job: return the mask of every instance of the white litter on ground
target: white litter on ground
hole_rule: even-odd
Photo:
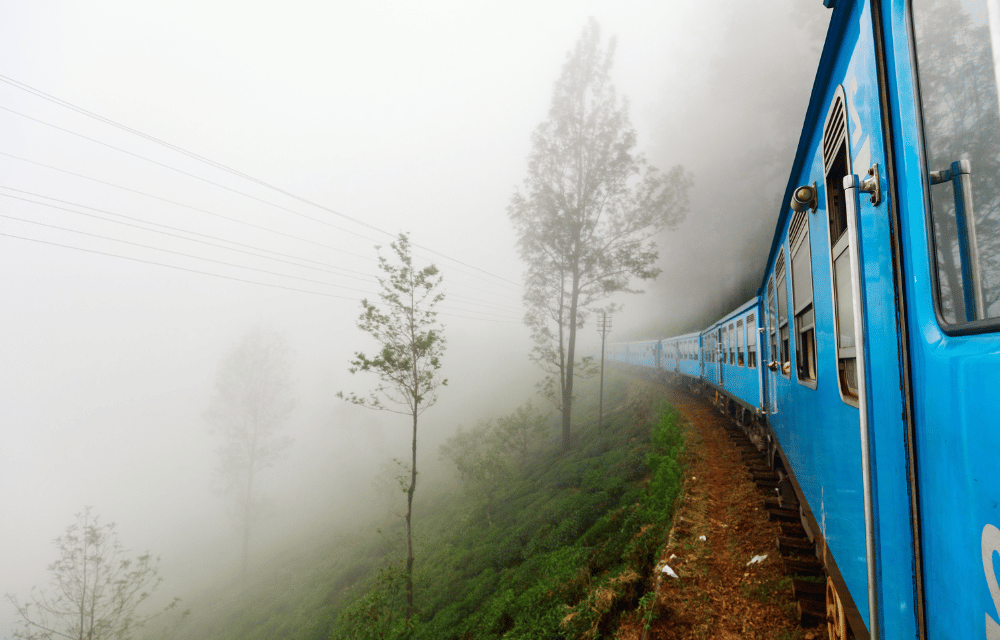
[[[707,537],[705,535],[701,535],[698,539],[700,541],[707,541]]]
[[[756,555],[747,563],[747,567],[753,564],[758,564],[763,562],[769,556],[765,555]]]
[[[679,577],[673,569],[668,565],[664,564],[661,571],[665,574],[672,578],[679,579]]]

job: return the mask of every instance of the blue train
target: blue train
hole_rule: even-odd
[[[659,340],[609,346],[608,358],[672,375],[717,392],[793,489],[803,518],[829,574],[828,611],[845,611],[848,630],[834,616],[831,637],[1000,639],[1000,465],[1000,99],[1000,1],[990,0],[824,0],[833,13],[766,267],[755,297],[700,332]]]

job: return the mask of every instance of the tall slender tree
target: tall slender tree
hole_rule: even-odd
[[[339,393],[340,397],[360,406],[402,414],[412,418],[412,439],[409,483],[405,488],[407,497],[406,524],[406,622],[408,626],[413,614],[413,573],[414,557],[412,537],[413,503],[417,479],[417,441],[419,416],[436,403],[438,388],[448,383],[440,377],[441,358],[446,344],[442,327],[437,320],[436,306],[445,297],[439,290],[443,278],[434,264],[418,269],[414,266],[408,234],[401,234],[391,245],[396,261],[392,262],[380,254],[380,304],[362,299],[362,312],[357,323],[358,328],[372,336],[379,345],[379,350],[373,357],[356,351],[349,372],[374,372],[381,381],[368,396]]]
[[[630,287],[631,278],[654,279],[660,271],[653,265],[658,256],[652,236],[664,228],[676,226],[686,214],[691,179],[679,164],[664,174],[647,165],[644,157],[635,151],[637,137],[628,117],[628,101],[618,99],[610,76],[616,44],[613,39],[603,48],[599,25],[592,18],[565,62],[554,90],[548,117],[535,131],[525,184],[512,198],[507,211],[518,235],[518,249],[527,266],[524,300],[528,309],[525,319],[536,343],[531,356],[548,374],[540,387],[562,412],[562,438],[564,450],[570,448],[574,379],[578,374],[592,370],[590,357],[577,361],[576,336],[594,305],[616,292],[638,293]]]
[[[242,570],[245,575],[248,568],[251,530],[262,511],[264,497],[260,487],[260,472],[279,462],[292,439],[278,434],[296,402],[290,397],[292,352],[285,338],[273,328],[256,327],[244,336],[224,357],[219,366],[212,402],[204,417],[222,434],[223,443],[218,450],[219,464],[216,473],[223,493],[230,501],[242,532]]]

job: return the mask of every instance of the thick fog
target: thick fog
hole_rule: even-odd
[[[386,250],[394,234],[410,231],[419,264],[436,263],[444,274],[446,298],[440,309],[448,343],[440,401],[422,417],[421,460],[436,461],[438,444],[458,426],[511,408],[530,397],[541,374],[529,363],[530,335],[521,322],[520,265],[505,207],[524,176],[532,131],[547,116],[553,81],[590,15],[619,43],[613,76],[619,93],[629,98],[641,149],[661,169],[682,163],[695,175],[688,221],[662,238],[661,279],[642,296],[624,297],[611,340],[677,326],[724,309],[711,290],[731,297],[753,288],[770,241],[829,15],[819,0],[785,0],[753,6],[728,0],[694,3],[652,1],[243,3],[182,0],[158,4],[105,0],[86,3],[0,1],[0,454],[0,592],[26,596],[33,585],[44,585],[56,551],[51,543],[86,505],[117,528],[126,547],[162,556],[163,594],[184,596],[238,570],[239,534],[212,482],[220,441],[205,418],[220,360],[255,325],[283,332],[294,353],[292,396],[298,401],[282,432],[294,439],[285,459],[262,476],[270,516],[254,534],[253,549],[263,554],[310,527],[349,527],[374,509],[387,510],[373,481],[390,458],[407,456],[408,420],[347,405],[335,393],[374,389],[374,376],[348,374],[350,356],[375,344],[355,328],[361,298],[377,293],[375,244]],[[0,601],[0,637],[8,637],[14,610]],[[596,329],[582,331],[584,349],[597,345]]]

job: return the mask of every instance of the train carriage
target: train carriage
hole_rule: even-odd
[[[770,459],[793,484],[805,523],[830,576],[829,604],[843,609],[856,638],[1000,638],[1000,590],[994,566],[1000,553],[1000,484],[992,475],[1000,460],[1000,297],[1000,4],[997,0],[825,0],[833,14],[774,237],[757,297],[699,333],[697,370],[689,364],[690,335],[658,341],[666,351],[678,349],[674,368],[766,416]],[[755,326],[756,387],[750,367],[750,324]],[[833,623],[830,634],[839,638],[845,630]]]
[[[754,298],[731,312],[703,331],[701,335],[703,344],[709,345],[703,352],[703,376],[706,382],[719,388],[745,407],[759,413],[763,402],[761,373],[758,363],[758,337],[759,299]]]

